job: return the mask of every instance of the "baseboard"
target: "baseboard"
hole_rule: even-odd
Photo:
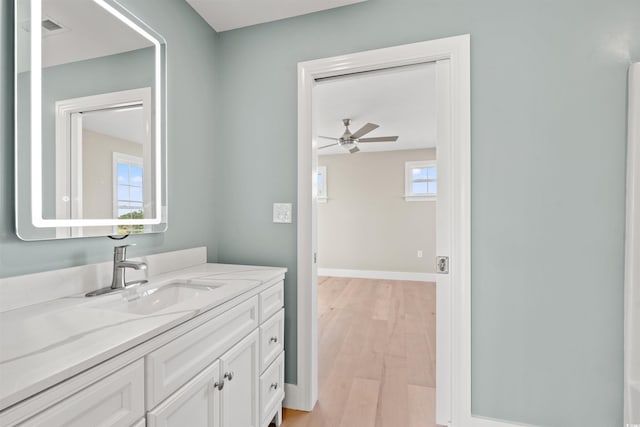
[[[340,269],[328,268],[318,268],[318,275],[321,276],[344,277],[391,280],[418,281],[426,281],[433,282],[437,281],[438,274],[434,273],[403,272],[387,271],[363,270]]]
[[[303,393],[303,390],[294,384],[285,383],[285,396],[283,404],[283,407],[290,409],[306,411]]]
[[[507,421],[493,418],[476,416],[472,415],[470,418],[471,423],[469,425],[472,427],[536,427],[531,424],[518,423],[520,422]]]

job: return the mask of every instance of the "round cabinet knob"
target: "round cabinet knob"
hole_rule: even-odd
[[[213,387],[219,389],[217,390],[222,390],[224,387],[224,380],[222,381],[213,383]]]
[[[278,341],[278,337],[276,336],[274,336],[270,338],[269,342],[272,343],[277,343]]]
[[[278,386],[278,383],[276,382],[274,383],[272,383],[270,387],[271,389],[276,390],[277,390]]]
[[[224,378],[230,380],[228,381],[232,381],[234,374],[233,372],[227,372],[224,374]]]

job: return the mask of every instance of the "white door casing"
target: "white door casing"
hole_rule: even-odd
[[[450,391],[443,389],[438,394],[438,399],[447,399],[441,394],[450,395],[450,406],[445,402],[438,402],[438,411],[445,411],[450,407],[450,417],[442,413],[437,414],[439,420],[447,418],[452,426],[483,426],[510,427],[508,423],[474,417],[471,413],[470,234],[470,35],[452,37],[298,63],[298,146],[297,307],[297,384],[286,384],[285,407],[312,411],[318,396],[317,383],[317,271],[315,263],[316,241],[316,215],[317,192],[315,179],[318,143],[313,137],[312,92],[316,79],[394,67],[440,61],[439,70],[448,74],[450,101],[449,149],[450,207],[449,255],[451,260],[448,287],[450,295],[440,291],[436,310],[441,313],[450,312],[450,327],[447,335],[451,340],[450,345],[449,364],[437,362],[450,372],[437,375],[441,382],[451,378]],[[440,328],[447,327],[446,322],[440,322]],[[446,353],[440,353],[438,357],[446,357]],[[437,285],[444,285],[445,281],[441,280]]]
[[[451,187],[452,182],[451,147],[451,88],[450,79],[451,65],[449,59],[436,61],[436,116],[437,121],[436,154],[438,169],[438,193],[436,205],[436,256],[441,257],[448,257],[451,263],[456,261],[451,256],[452,225],[451,216],[453,210],[451,204],[452,200]],[[449,274],[438,274],[436,281],[436,423],[442,425],[449,425],[451,418],[451,308],[451,294],[450,290],[451,282]]]
[[[629,100],[628,123],[626,205],[627,209],[626,218],[625,247],[625,283],[624,370],[624,421],[626,425],[635,425],[640,423],[640,315],[638,307],[640,307],[640,229],[638,221],[640,214],[640,62],[631,65],[629,72]]]
[[[152,116],[151,108],[152,104],[151,87],[142,88],[99,94],[83,97],[62,100],[55,102],[55,141],[56,189],[56,219],[83,219],[82,211],[83,201],[82,165],[83,135],[82,113],[94,111],[106,110],[140,104],[143,108],[145,129],[143,143],[144,181],[145,218],[151,216],[150,207],[146,205],[152,199],[151,186],[147,184],[152,182],[152,140],[151,128]],[[79,227],[70,228],[56,227],[56,234],[57,238],[68,237],[79,237],[83,235],[83,230]]]

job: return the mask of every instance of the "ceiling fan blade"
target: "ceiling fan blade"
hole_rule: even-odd
[[[371,123],[367,123],[357,131],[351,135],[352,140],[353,139],[358,139],[368,133],[374,130],[379,127],[379,125]]]
[[[363,142],[367,143],[368,142],[395,142],[400,137],[396,136],[385,136],[387,137],[382,137],[362,138],[358,139],[359,143]]]
[[[352,154],[359,152],[361,150],[356,146],[355,146],[350,149],[349,148],[349,153]]]
[[[330,144],[325,146],[319,147],[317,148],[320,149],[321,149],[337,145],[340,143],[333,143],[335,144]]]
[[[327,139],[338,141],[339,141],[339,138],[324,136],[318,136],[318,138]]]

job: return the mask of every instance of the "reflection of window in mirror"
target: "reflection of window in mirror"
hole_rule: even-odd
[[[327,183],[327,173],[326,166],[318,166],[317,171],[317,199],[318,203],[326,203],[328,198]]]
[[[120,219],[144,219],[144,196],[143,161],[142,157],[133,156],[122,153],[113,152],[113,175],[114,179],[113,186],[113,203],[114,217]],[[144,232],[144,225],[120,225],[113,231],[118,235],[140,233]]]

